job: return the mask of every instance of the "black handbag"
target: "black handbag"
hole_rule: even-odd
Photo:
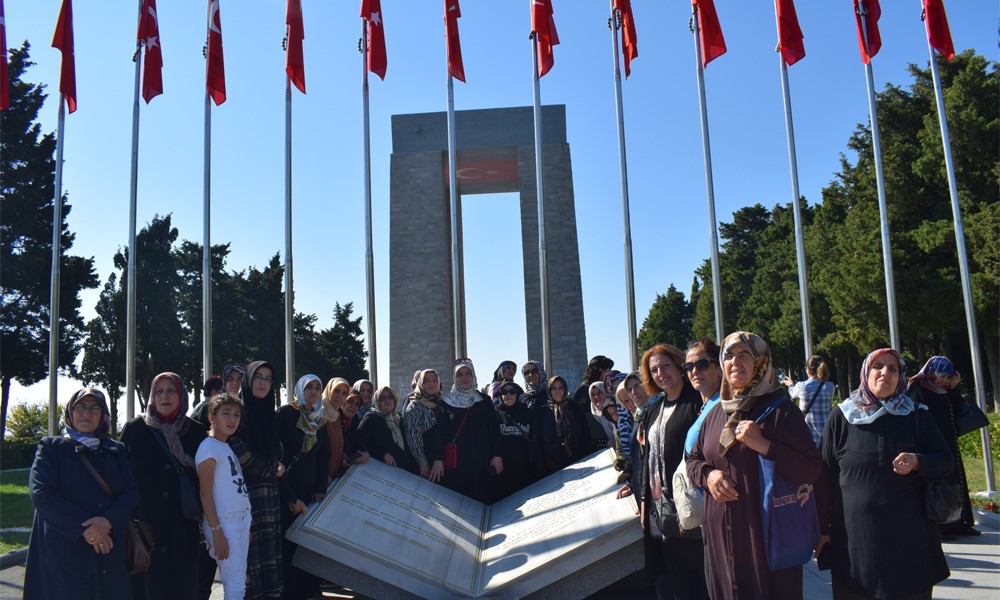
[[[667,538],[700,538],[701,534],[700,527],[696,527],[690,530],[686,530],[680,527],[678,515],[674,501],[671,499],[661,495],[660,500],[653,500],[651,504],[653,515],[662,535]]]
[[[160,432],[150,428],[151,434],[164,450],[178,474],[178,496],[182,515],[188,519],[198,521],[203,515],[203,510],[197,485],[188,473],[172,454],[167,446],[165,440]]]
[[[961,485],[950,483],[942,479],[928,481],[925,486],[925,502],[926,514],[929,519],[940,524],[944,524],[956,522],[961,518],[963,494]]]
[[[986,415],[980,409],[978,405],[970,401],[964,401],[958,413],[955,417],[955,427],[957,436],[960,437],[964,435],[988,425],[989,421]]]

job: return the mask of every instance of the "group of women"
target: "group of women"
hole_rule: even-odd
[[[645,538],[646,570],[660,598],[802,598],[802,567],[770,570],[761,520],[760,458],[771,461],[781,477],[815,483],[822,536],[817,552],[828,552],[835,598],[929,598],[932,586],[949,576],[937,525],[924,514],[924,487],[929,480],[949,476],[956,461],[954,429],[941,430],[952,418],[958,376],[948,359],[936,357],[907,384],[904,362],[893,349],[875,350],[863,362],[860,387],[831,410],[826,366],[812,360],[796,406],[773,371],[768,345],[756,334],[736,331],[721,343],[701,339],[684,350],[661,343],[644,352],[640,372],[619,375],[604,356],[591,361],[581,403],[573,398],[563,377],[548,378],[542,364],[531,360],[521,368],[525,389],[513,381],[517,365],[505,360],[481,391],[470,359],[455,360],[451,390],[445,393],[435,369],[418,370],[404,408],[391,388],[333,378],[324,385],[318,375],[301,376],[288,403],[276,411],[274,368],[264,360],[226,370],[221,384],[227,392],[237,392],[244,406],[241,428],[229,443],[240,463],[252,512],[247,570],[246,598],[309,598],[319,594],[319,579],[291,565],[292,544],[283,535],[297,516],[323,498],[331,482],[353,464],[372,459],[406,470],[484,503],[493,502],[601,448],[615,448],[620,458],[620,497],[635,494]],[[25,575],[25,598],[75,597],[192,599],[205,596],[199,584],[199,522],[184,515],[181,487],[194,481],[193,457],[206,432],[198,408],[188,417],[188,395],[180,378],[171,372],[154,377],[145,413],[126,424],[119,443],[109,437],[110,411],[101,391],[86,387],[72,396],[63,415],[67,436],[42,438],[28,483],[36,510]],[[151,524],[156,547],[149,571],[128,577],[123,533],[134,516]],[[689,532],[677,526],[672,481],[680,472],[705,493],[704,526]]]

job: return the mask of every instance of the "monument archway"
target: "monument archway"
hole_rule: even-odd
[[[449,196],[447,112],[392,115],[392,151],[390,173],[390,376],[393,387],[408,390],[414,369],[431,368],[438,370],[446,390],[451,384],[451,368],[455,346],[454,331],[455,308],[451,290],[451,220]],[[526,322],[527,359],[542,360],[542,344],[533,107],[508,108],[462,111],[455,112],[459,209],[464,195],[519,192]],[[545,366],[550,375],[560,374],[573,386],[588,363],[570,151],[566,136],[565,105],[542,106],[542,153],[550,332],[553,364]],[[480,379],[482,384],[495,365],[480,365]],[[498,330],[496,338],[502,342],[504,332]]]

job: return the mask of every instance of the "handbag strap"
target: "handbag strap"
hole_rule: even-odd
[[[471,407],[467,408],[460,425],[453,438],[452,443],[456,443],[459,436],[468,416]]]
[[[825,386],[826,382],[820,380],[820,385],[816,389],[812,395],[803,412],[803,416],[807,415],[810,411],[817,398],[819,393]]]
[[[113,498],[114,496],[109,486],[90,461],[83,453],[78,453],[78,455],[85,466],[101,487],[108,496]]]
[[[783,396],[776,399],[755,421],[759,425],[763,423],[764,421],[785,398]]]
[[[152,436],[166,453],[170,461],[178,473],[183,473],[183,467],[177,460],[169,449],[161,432],[151,427],[148,427]]]

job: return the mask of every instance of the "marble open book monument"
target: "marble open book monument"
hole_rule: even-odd
[[[601,451],[489,507],[404,471],[375,461],[353,467],[305,517],[298,520],[286,535],[300,547],[293,560],[298,567],[371,597],[473,598],[488,597],[585,597],[642,567],[641,531],[633,499],[616,499],[618,473],[612,468],[613,451]]]

